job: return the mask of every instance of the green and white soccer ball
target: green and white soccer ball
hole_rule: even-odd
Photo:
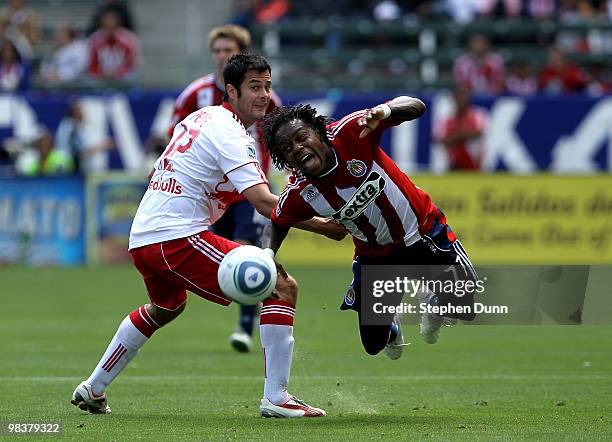
[[[223,293],[231,299],[243,305],[254,305],[270,296],[276,284],[277,276],[276,266],[272,257],[260,248],[253,246],[240,246],[228,252],[222,261],[218,270],[218,282]]]

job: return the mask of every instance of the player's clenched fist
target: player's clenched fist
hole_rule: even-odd
[[[371,132],[376,129],[380,121],[386,118],[388,118],[391,113],[389,105],[385,104],[381,104],[371,109],[367,109],[365,115],[360,118],[357,122],[359,126],[365,126],[361,132],[358,138],[363,138]]]

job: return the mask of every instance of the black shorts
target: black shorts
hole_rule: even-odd
[[[376,354],[385,347],[388,340],[391,323],[387,325],[363,325],[361,319],[361,265],[425,265],[440,266],[451,265],[457,270],[456,274],[450,273],[458,279],[477,281],[477,274],[459,240],[449,241],[450,226],[436,223],[432,229],[418,241],[410,246],[398,249],[386,256],[378,257],[356,256],[352,266],[353,279],[346,292],[340,310],[355,310],[358,314],[359,329],[362,343],[368,354]],[[467,305],[473,306],[474,298],[473,293],[469,293],[459,298],[452,295],[440,300],[444,303]],[[465,320],[473,320],[475,315],[472,313],[464,315],[449,315],[449,317]]]

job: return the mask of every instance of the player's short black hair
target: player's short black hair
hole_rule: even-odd
[[[254,70],[258,72],[272,72],[270,65],[267,60],[263,56],[256,54],[244,54],[240,53],[233,56],[229,59],[223,71],[223,77],[226,90],[224,97],[224,101],[228,101],[227,85],[230,84],[236,88],[240,98],[240,86],[244,80],[246,73],[251,70]]]
[[[295,106],[285,106],[277,107],[265,117],[263,127],[265,144],[268,151],[275,166],[279,169],[290,168],[289,164],[277,142],[276,135],[277,131],[285,124],[298,118],[316,131],[323,142],[329,144],[326,127],[333,120],[328,117],[323,115],[317,115],[317,111],[309,105],[297,105]]]

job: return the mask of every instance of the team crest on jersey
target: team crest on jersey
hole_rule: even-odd
[[[352,159],[347,161],[347,168],[348,170],[351,174],[352,175],[356,177],[360,177],[364,176],[367,171],[367,167],[365,163],[360,160]]]
[[[252,159],[256,159],[256,153],[254,148],[252,145],[248,145],[247,148],[247,155]]]
[[[352,286],[349,286],[349,287],[346,292],[344,298],[344,303],[348,306],[350,307],[354,305],[356,299],[355,292]]]
[[[319,193],[318,189],[317,189],[314,185],[310,184],[304,188],[300,193],[300,194],[306,202],[308,202],[314,199]]]

